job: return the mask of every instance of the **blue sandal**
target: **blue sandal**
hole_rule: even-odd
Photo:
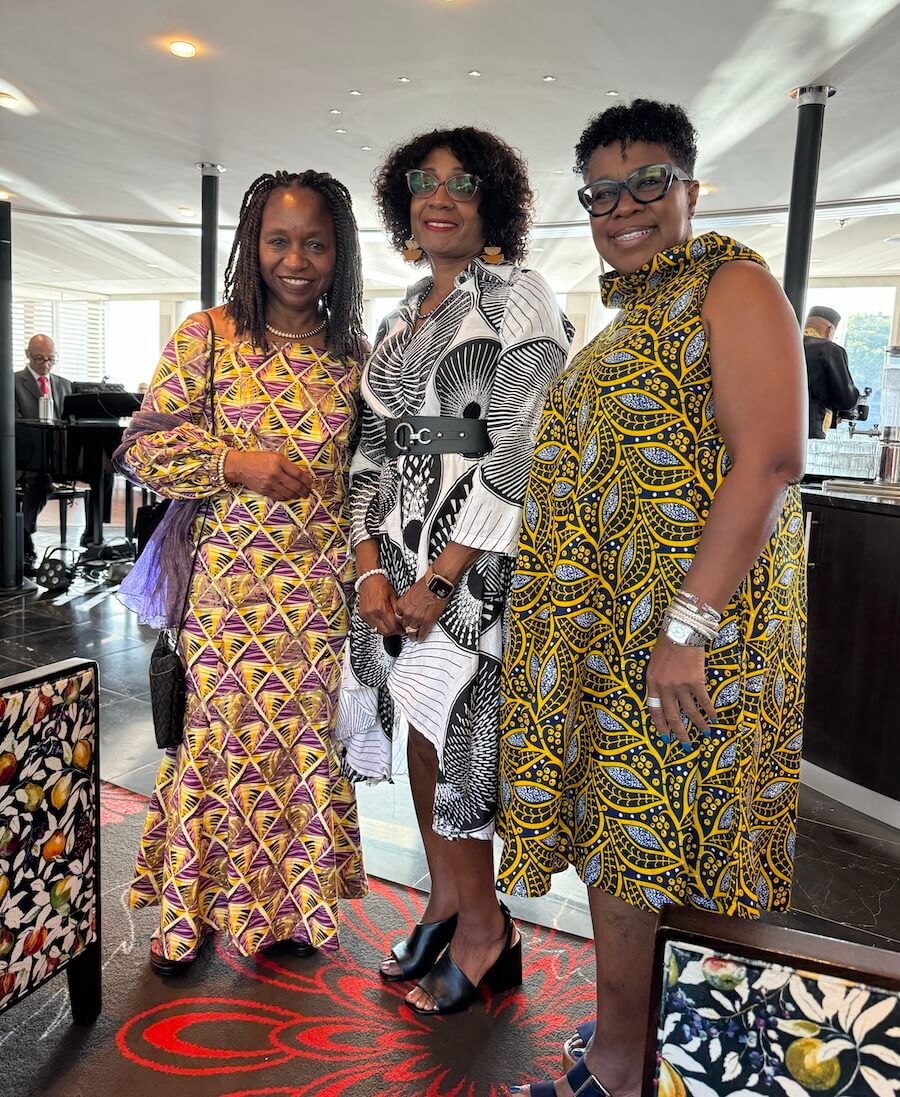
[[[565,1077],[574,1093],[575,1097],[612,1097],[608,1090],[593,1076],[581,1057],[576,1064],[566,1073]],[[557,1097],[553,1081],[530,1084],[530,1097]],[[514,1094],[518,1093],[522,1087],[510,1087],[510,1092]]]
[[[563,1070],[570,1069],[574,1064],[584,1053],[595,1032],[596,1020],[590,1020],[578,1025],[574,1034],[567,1039],[563,1046]]]

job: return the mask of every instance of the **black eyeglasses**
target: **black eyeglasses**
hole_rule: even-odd
[[[29,352],[30,359],[36,364],[55,364],[57,361],[57,355],[47,355],[33,354]]]
[[[611,214],[618,205],[623,189],[627,189],[634,200],[641,204],[648,204],[661,200],[666,194],[673,179],[692,183],[691,176],[672,164],[644,165],[631,173],[623,180],[605,178],[589,182],[578,190],[578,198],[592,218]]]
[[[457,174],[444,181],[439,180],[433,173],[417,169],[405,172],[408,187],[411,194],[416,197],[425,198],[434,195],[443,184],[448,196],[455,201],[466,202],[473,199],[479,187],[481,180],[475,175],[471,173],[463,173]]]

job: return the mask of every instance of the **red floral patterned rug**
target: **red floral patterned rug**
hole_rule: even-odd
[[[372,879],[369,898],[345,904],[342,910],[342,950],[328,957],[245,959],[216,945],[203,955],[187,976],[163,982],[150,973],[146,957],[154,911],[130,912],[123,899],[141,829],[144,798],[105,784],[102,799],[104,1010],[96,1025],[83,1030],[70,1024],[65,977],[55,979],[0,1018],[0,1093],[5,1097],[119,1097],[275,1097],[505,1097],[508,1084],[555,1076],[559,1069],[561,1041],[592,1009],[593,952],[591,943],[539,927],[523,926],[525,983],[521,992],[482,1001],[465,1014],[429,1022],[403,1005],[404,987],[382,984],[376,969],[394,939],[420,916],[424,897],[413,890]]]

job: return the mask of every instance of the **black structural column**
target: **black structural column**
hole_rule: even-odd
[[[220,165],[209,162],[202,162],[197,165],[202,173],[201,242],[201,304],[203,309],[211,308],[216,304],[217,259],[218,203],[219,173],[224,170]]]
[[[797,87],[791,94],[797,104],[798,120],[788,221],[784,270],[784,288],[801,325],[804,319],[806,289],[809,269],[815,213],[818,176],[826,101],[837,91],[830,85]]]
[[[11,207],[9,201],[0,201],[0,593],[9,593],[22,587],[21,557],[17,549],[15,457],[15,400],[12,355],[12,281],[11,246]]]

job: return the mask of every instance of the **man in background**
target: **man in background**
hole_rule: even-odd
[[[851,412],[860,397],[850,374],[846,350],[832,341],[841,317],[836,310],[821,305],[810,309],[804,327],[803,337],[806,360],[809,397],[809,438],[824,439],[829,428],[837,425],[839,412]]]
[[[17,418],[40,419],[39,403],[41,396],[50,397],[50,418],[61,418],[64,399],[73,390],[70,381],[53,373],[57,358],[55,344],[49,336],[38,334],[30,339],[26,350],[27,364],[25,368],[15,373],[15,409]],[[39,513],[43,508],[53,487],[51,478],[46,472],[24,471],[19,478],[23,488],[24,560],[26,570],[33,570],[36,559],[33,538]]]

